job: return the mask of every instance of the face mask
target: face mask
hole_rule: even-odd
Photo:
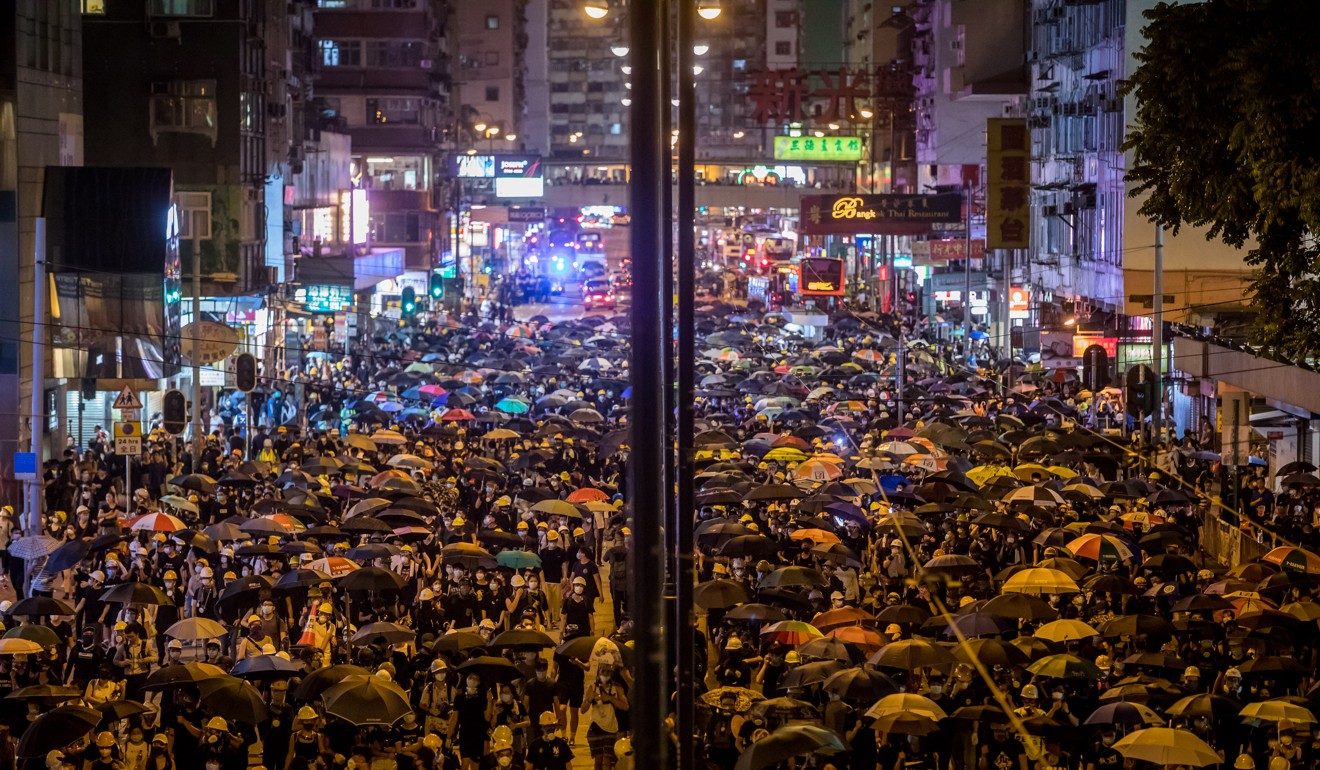
[[[497,760],[498,765],[501,767],[507,767],[511,765],[512,760],[512,756],[500,756]]]
[[[1290,735],[1282,735],[1279,740],[1281,744],[1287,746],[1292,744],[1294,740],[1294,737]]]
[[[936,695],[940,695],[943,691],[943,685],[931,685],[930,690],[931,694]]]
[[[534,591],[538,589],[539,583],[535,581],[530,581],[527,585],[530,590]]]
[[[535,674],[537,681],[544,681],[547,676],[547,671],[536,671]]]
[[[558,739],[563,737],[563,731],[559,729],[555,729],[553,732],[553,736]]]
[[[1108,746],[1112,745],[1115,742],[1116,736],[1110,735],[1104,735],[1101,740],[1103,745]]]
[[[507,704],[512,702],[513,698],[512,693],[502,693],[500,697],[501,701],[502,702]]]

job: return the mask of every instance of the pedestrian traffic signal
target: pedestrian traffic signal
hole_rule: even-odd
[[[255,357],[248,353],[242,353],[235,360],[235,383],[237,388],[244,393],[249,393],[256,388],[257,380],[257,363]]]
[[[170,390],[163,395],[162,418],[162,426],[165,431],[173,435],[180,435],[186,430],[188,422],[187,401],[183,393],[177,390]]]
[[[429,295],[434,300],[438,300],[443,297],[444,289],[443,277],[439,274],[433,272],[429,277]]]
[[[416,293],[412,287],[406,287],[402,290],[401,299],[401,310],[403,316],[409,317],[415,314],[417,309]]]

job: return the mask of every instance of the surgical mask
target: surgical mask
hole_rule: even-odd
[[[931,694],[936,695],[940,695],[943,691],[943,685],[939,684],[932,684],[930,687]]]
[[[530,581],[526,584],[530,590],[535,590],[539,587],[539,583],[536,581]]]
[[[1108,746],[1112,745],[1116,739],[1116,735],[1102,735],[1101,740],[1103,745]]]
[[[1280,744],[1287,746],[1292,744],[1294,740],[1294,736],[1290,735],[1283,735],[1279,737]]]
[[[535,672],[535,676],[538,681],[544,681],[547,677],[547,672],[545,671],[539,670]]]
[[[497,762],[500,767],[507,767],[511,765],[512,761],[512,757],[507,755],[503,755],[497,758]]]
[[[501,693],[500,698],[501,702],[508,704],[512,702],[513,698],[512,693]]]

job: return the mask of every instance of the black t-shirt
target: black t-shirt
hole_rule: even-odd
[[[588,635],[592,632],[591,622],[593,614],[593,607],[591,601],[575,596],[565,600],[563,610],[568,628],[564,634],[565,639]]]
[[[1094,763],[1099,770],[1120,770],[1123,764],[1123,757],[1116,750],[1098,743],[1085,757],[1085,764]]]
[[[528,749],[526,758],[528,763],[537,770],[568,770],[573,760],[573,753],[567,742],[561,738],[539,738],[532,741]]]
[[[1018,770],[1021,766],[1019,758],[1025,756],[1025,750],[1020,742],[1010,737],[1002,742],[991,739],[986,745],[988,749],[988,770]]]
[[[581,577],[586,581],[585,596],[590,599],[598,596],[595,577],[599,574],[599,569],[595,564],[589,561],[584,563],[579,560],[572,564],[570,572],[572,577]]]
[[[477,596],[473,593],[464,594],[460,592],[456,592],[447,596],[444,603],[446,619],[451,622],[455,628],[464,628],[476,625],[480,619],[480,606]]]
[[[560,583],[564,577],[564,566],[568,558],[567,554],[562,548],[545,548],[540,553],[542,568],[546,581],[553,583]]]

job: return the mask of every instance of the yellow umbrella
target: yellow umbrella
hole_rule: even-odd
[[[1021,593],[1033,595],[1080,593],[1080,589],[1074,580],[1060,570],[1047,568],[1029,568],[1014,574],[1003,584],[1002,591],[1006,593]]]
[[[926,717],[937,721],[947,718],[947,713],[937,704],[927,697],[911,693],[894,693],[878,700],[866,713],[866,717],[879,718],[894,715],[914,715]]]
[[[0,655],[16,655],[20,654],[29,655],[39,654],[43,653],[44,649],[41,645],[36,642],[26,639],[14,637],[8,638],[0,638]]]
[[[1309,709],[1297,704],[1282,700],[1268,700],[1249,704],[1238,713],[1244,718],[1270,722],[1277,722],[1284,719],[1289,720],[1296,724],[1312,724],[1316,722],[1315,716]]]
[[[1069,479],[1077,477],[1078,473],[1071,469],[1062,466],[1052,465],[1046,468],[1057,477],[1063,479]]]
[[[775,448],[770,451],[762,458],[767,461],[792,462],[801,462],[807,458],[807,454],[796,448],[785,446]]]
[[[1185,765],[1201,767],[1223,762],[1216,751],[1204,741],[1189,731],[1164,727],[1152,727],[1133,732],[1113,744],[1113,749],[1126,758],[1145,761],[1164,766]]]
[[[1060,619],[1041,625],[1032,636],[1056,642],[1065,642],[1091,638],[1099,634],[1098,630],[1083,621],[1072,619]]]
[[[1024,463],[1017,466],[1013,469],[1013,474],[1022,481],[1033,481],[1041,479],[1047,479],[1054,475],[1049,469],[1044,466],[1037,463]],[[1033,476],[1039,477],[1033,480]]]
[[[984,465],[973,468],[965,475],[978,486],[983,488],[995,479],[1001,477],[1015,477],[1012,471],[1005,467],[1001,466],[992,466]]]

